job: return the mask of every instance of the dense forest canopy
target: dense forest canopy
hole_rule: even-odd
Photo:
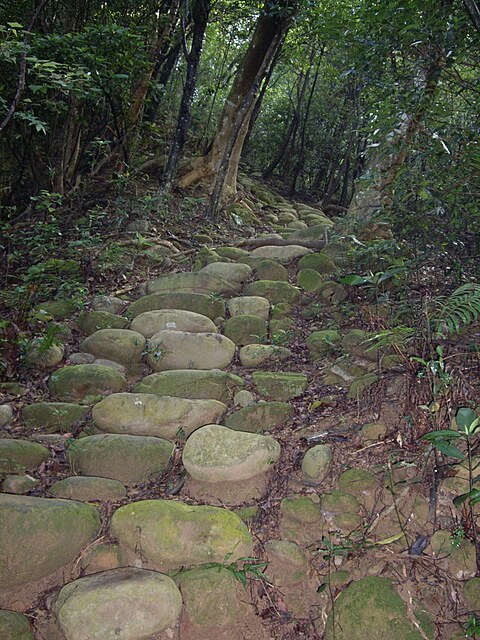
[[[134,3],[123,0],[39,1],[23,0],[0,9],[0,195],[4,266],[9,274],[28,267],[18,255],[33,230],[48,237],[48,254],[65,229],[80,228],[87,215],[89,229],[109,215],[100,205],[120,196],[140,176],[148,176],[154,192],[164,199],[182,190],[210,197],[204,216],[218,217],[220,208],[236,198],[239,165],[275,184],[286,195],[317,203],[330,215],[381,216],[417,251],[435,254],[445,273],[472,274],[478,249],[480,152],[479,145],[479,19],[477,3],[448,0],[423,2],[271,0],[252,2],[220,0],[149,0]],[[12,249],[12,232],[18,252]]]

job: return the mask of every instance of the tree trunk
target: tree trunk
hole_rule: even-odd
[[[228,177],[230,181],[229,188],[233,193],[237,189],[234,180],[242,147],[248,128],[248,121],[252,114],[254,103],[261,84],[267,74],[271,64],[284,39],[298,0],[276,0],[276,3],[266,2],[262,12],[257,21],[253,36],[237,72],[231,89],[225,103],[217,132],[211,148],[207,155],[192,162],[190,169],[178,179],[178,185],[184,188],[202,180],[212,181],[216,176],[209,213],[214,217],[219,198],[223,195],[224,187]],[[234,151],[238,139],[238,147]],[[233,166],[236,161],[237,167]]]
[[[268,179],[283,158],[290,144],[290,141],[295,137],[300,121],[300,110],[301,110],[309,77],[309,69],[306,74],[301,74],[299,78],[299,83],[297,91],[297,99],[291,119],[283,141],[281,144],[272,160],[262,173],[262,179]]]
[[[156,32],[152,39],[152,43],[149,57],[150,63],[138,80],[134,89],[131,103],[127,119],[127,125],[129,129],[133,128],[137,123],[141,114],[152,76],[154,72],[157,59],[161,51],[170,37],[176,26],[179,15],[180,0],[167,0],[164,6],[159,11]]]
[[[467,10],[467,11],[476,30],[480,32],[480,6],[476,0],[463,0],[463,3]]]
[[[187,64],[187,73],[180,106],[176,130],[163,176],[162,183],[163,190],[169,191],[176,169],[177,165],[185,143],[191,119],[191,107],[195,90],[199,64],[205,31],[208,23],[210,8],[210,0],[196,0],[192,11],[193,29],[192,42],[190,52],[186,52]]]

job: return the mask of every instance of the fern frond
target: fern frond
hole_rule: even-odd
[[[435,330],[439,334],[444,335],[446,330],[448,336],[459,332],[462,327],[468,325],[477,320],[480,316],[480,284],[470,282],[463,285],[458,288],[448,297],[437,298],[435,302],[436,309],[432,318],[434,322]]]
[[[371,343],[371,345],[367,350],[381,349],[387,351],[393,348],[400,348],[405,346],[408,342],[412,340],[415,335],[416,331],[414,328],[403,325],[399,325],[392,328],[386,329],[378,332],[369,338],[365,343]]]

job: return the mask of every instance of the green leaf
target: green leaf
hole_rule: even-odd
[[[458,438],[463,436],[457,431],[448,429],[446,430],[439,430],[427,433],[419,438],[425,440],[434,441],[437,439],[454,438]]]
[[[459,408],[456,414],[456,421],[460,429],[469,436],[473,432],[478,424],[478,419],[476,414],[471,408],[467,407]]]
[[[433,444],[436,448],[444,454],[450,457],[462,460],[465,459],[465,454],[456,447],[446,441],[439,440]]]
[[[455,498],[453,502],[456,507],[460,506],[468,500],[470,500],[472,504],[476,504],[476,503],[480,502],[480,490],[475,488],[468,492],[460,495]]]
[[[353,275],[348,275],[341,278],[340,277],[340,281],[344,284],[356,286],[356,285],[360,285],[365,284],[370,282],[370,279],[358,275],[352,274]]]

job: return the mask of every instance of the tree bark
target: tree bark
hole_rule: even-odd
[[[219,198],[223,195],[225,185],[232,193],[236,191],[235,177],[242,146],[248,130],[248,121],[251,116],[258,91],[286,35],[292,16],[297,4],[297,0],[276,0],[273,7],[271,2],[266,2],[262,12],[257,21],[255,29],[244,57],[240,65],[225,104],[216,135],[209,153],[205,156],[193,161],[189,170],[178,179],[178,184],[182,189],[202,180],[211,182],[215,179],[209,213],[214,217]],[[237,140],[239,144],[233,153]],[[230,184],[226,183],[228,177]],[[233,166],[236,161],[237,167]]]
[[[283,141],[277,151],[275,155],[269,164],[262,173],[262,179],[268,179],[283,158],[289,146],[291,140],[295,135],[300,122],[300,112],[304,99],[309,77],[309,69],[306,74],[301,74],[299,78],[299,83],[297,91],[297,99],[292,116]]]
[[[186,52],[187,64],[186,78],[180,106],[176,131],[171,146],[166,166],[162,178],[162,190],[169,190],[185,143],[191,119],[191,107],[195,90],[201,53],[205,31],[208,23],[210,8],[210,0],[196,0],[192,10],[193,28],[192,42],[190,52]]]

